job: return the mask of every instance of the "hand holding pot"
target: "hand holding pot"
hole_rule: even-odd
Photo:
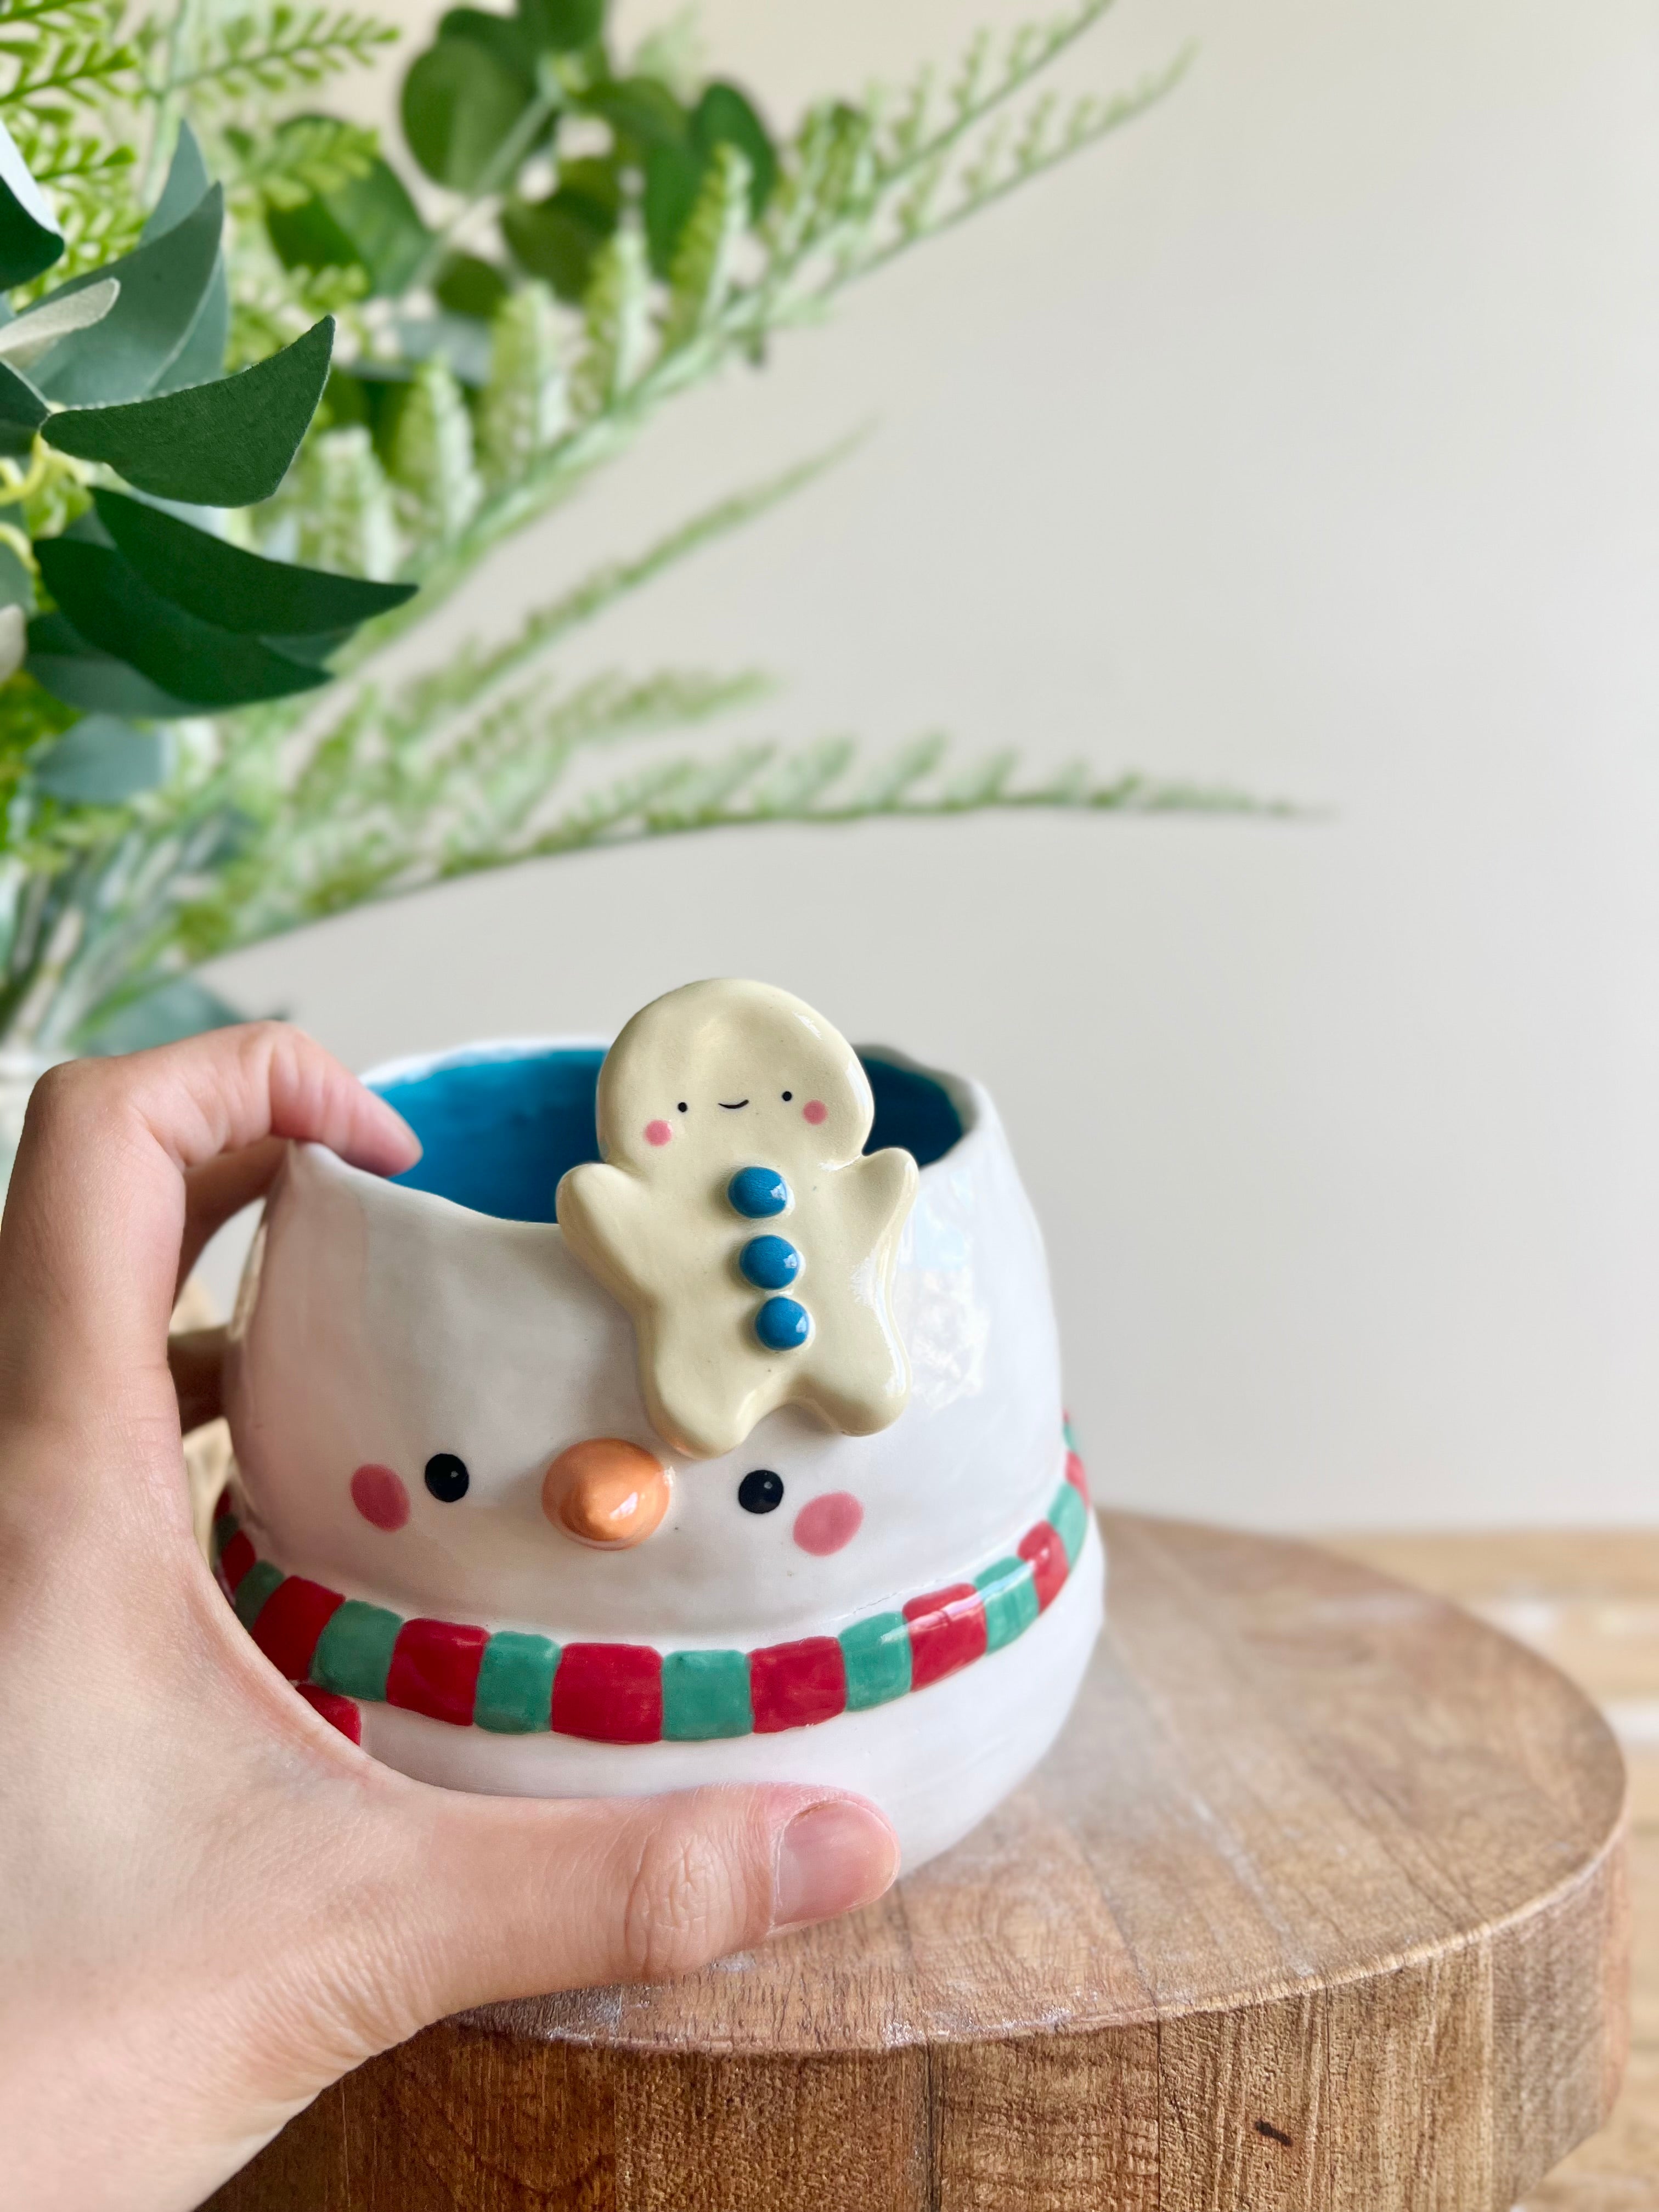
[[[838,1792],[774,1785],[623,1802],[478,1797],[427,1786],[378,1765],[310,1710],[241,1632],[193,1542],[166,1331],[178,1284],[216,1225],[264,1188],[288,1139],[313,1140],[378,1175],[408,1167],[418,1148],[399,1117],[295,1030],[262,1024],[118,1060],[70,1064],[45,1076],[32,1102],[0,1239],[0,2135],[18,2203],[141,2211],[194,2205],[340,2073],[453,2009],[586,1983],[665,1976],[880,1894],[896,1869],[891,1832],[872,1808]],[[188,1381],[191,1418],[211,1410],[211,1388],[199,1369]]]

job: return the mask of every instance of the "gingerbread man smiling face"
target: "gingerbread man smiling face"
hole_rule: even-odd
[[[557,1220],[573,1251],[629,1311],[635,1326],[642,1389],[654,1426],[688,1457],[715,1457],[735,1448],[764,1415],[789,1402],[811,1407],[843,1433],[866,1434],[887,1426],[904,1408],[909,1383],[904,1352],[890,1308],[899,1234],[915,1196],[917,1166],[904,1151],[864,1154],[875,1110],[868,1080],[853,1048],[823,1018],[791,994],[765,984],[731,980],[690,984],[635,1014],[606,1056],[596,1107],[602,1161],[571,1169],[557,1188]]]

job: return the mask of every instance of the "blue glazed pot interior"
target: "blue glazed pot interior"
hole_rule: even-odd
[[[604,1049],[572,1047],[459,1055],[433,1063],[417,1073],[375,1083],[374,1087],[410,1122],[424,1147],[422,1160],[396,1181],[487,1215],[505,1219],[551,1223],[557,1182],[571,1166],[598,1158],[594,1098]],[[945,1155],[964,1134],[961,1115],[943,1084],[919,1069],[860,1054],[875,1098],[875,1119],[866,1152],[896,1146],[909,1151],[923,1169]]]

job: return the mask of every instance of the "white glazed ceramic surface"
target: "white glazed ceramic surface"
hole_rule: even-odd
[[[975,1577],[1043,1520],[1066,1474],[1057,1340],[1041,1237],[989,1097],[976,1085],[937,1075],[963,1125],[959,1140],[923,1171],[894,1277],[894,1308],[913,1373],[908,1410],[878,1434],[844,1437],[793,1407],[771,1413],[726,1457],[678,1462],[647,1421],[629,1317],[574,1258],[556,1225],[494,1218],[356,1170],[318,1146],[294,1147],[271,1196],[237,1304],[225,1383],[236,1457],[234,1510],[260,1560],[404,1615],[535,1632],[558,1641],[744,1650],[838,1633],[854,1622]],[[1103,1556],[1091,1515],[1084,1547],[1053,1603],[1016,1640],[893,1702],[782,1731],[687,1742],[599,1743],[562,1734],[498,1735],[378,1703],[362,1706],[364,1745],[399,1769],[451,1786],[527,1794],[636,1794],[714,1781],[768,1779],[836,1784],[872,1795],[893,1818],[911,1867],[963,1834],[1042,1756],[1074,1697],[1102,1617]],[[544,1472],[568,1446],[596,1437],[631,1439],[674,1467],[672,1504],[643,1543],[610,1552],[575,1541],[543,1509]],[[826,1556],[803,1547],[793,1534],[802,1509],[835,1492],[857,1500],[856,1532]],[[365,1464],[393,1469],[410,1501],[404,1526],[375,1527],[353,1503],[352,1475]],[[441,1452],[465,1462],[467,1493],[448,1504],[428,1493],[422,1471]],[[738,1483],[756,1468],[782,1478],[782,1504],[762,1515],[739,1506]],[[484,1047],[371,1076],[404,1082],[466,1058],[579,1047]],[[903,1054],[871,1047],[866,1054],[908,1068]]]

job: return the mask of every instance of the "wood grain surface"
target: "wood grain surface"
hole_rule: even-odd
[[[1526,2197],[1519,2212],[1659,2212],[1659,1528],[1631,1530],[1488,1531],[1343,1537],[1339,1545],[1349,1554],[1449,1596],[1555,1660],[1597,1700],[1621,1741],[1630,1776],[1632,1888],[1634,1931],[1631,2056],[1621,2092],[1607,2124]]]
[[[1627,1940],[1624,1767],[1613,1734],[1590,1702],[1546,1660],[1444,1601],[1310,1547],[1136,1516],[1108,1516],[1109,1629],[1066,1732],[1031,1784],[963,1844],[855,1918],[793,1936],[679,1983],[551,1997],[446,2022],[348,2077],[212,2200],[218,2212],[1504,2212],[1609,2112],[1625,2055]]]

